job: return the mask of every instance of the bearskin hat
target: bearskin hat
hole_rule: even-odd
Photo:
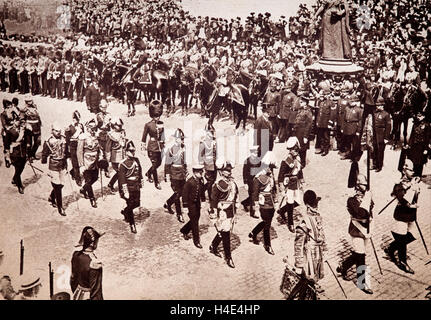
[[[31,57],[35,57],[36,54],[34,49],[30,49],[28,52],[28,56]]]
[[[150,105],[149,108],[149,113],[151,118],[159,117],[162,115],[163,111],[163,106],[160,100],[153,100]]]
[[[83,58],[82,53],[79,51],[77,51],[74,58],[77,62],[82,62]]]

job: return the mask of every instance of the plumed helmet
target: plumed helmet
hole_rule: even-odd
[[[121,128],[124,124],[122,119],[118,117],[113,117],[111,120],[111,124],[114,126],[120,127]]]
[[[93,119],[88,120],[85,124],[86,127],[90,129],[96,129],[97,127],[97,123],[96,119],[92,118]]]
[[[209,123],[208,122],[205,126],[205,129],[204,130],[208,132],[212,132],[210,133],[215,134],[215,129],[213,125]]]
[[[286,148],[288,149],[292,149],[298,146],[299,146],[299,141],[296,136],[293,136],[289,137],[286,144]]]
[[[3,108],[6,108],[10,106],[11,104],[12,106],[12,102],[10,100],[4,99],[3,100]]]
[[[126,151],[132,151],[132,152],[136,150],[135,146],[132,140],[128,140],[126,143],[125,148]]]
[[[33,101],[33,99],[31,95],[29,94],[28,94],[24,96],[24,101],[27,103],[32,103]]]
[[[234,167],[232,163],[228,160],[226,161],[224,161],[218,164],[216,164],[216,165],[218,169],[218,170],[223,171],[227,171],[231,172]]]
[[[52,130],[55,131],[61,131],[62,129],[60,125],[56,122],[54,122],[51,127]]]
[[[321,199],[321,197],[317,197],[316,193],[312,190],[306,190],[303,197],[304,204],[312,207],[315,208],[317,207],[318,203]]]
[[[406,159],[404,164],[403,169],[412,170],[413,170],[413,163],[410,159]]]
[[[162,115],[163,111],[163,106],[160,100],[154,100],[150,103],[149,110],[149,114],[151,118],[159,117]]]
[[[100,233],[96,231],[93,227],[89,226],[86,226],[82,231],[80,240],[79,241],[78,245],[82,246],[84,250],[85,249],[87,248],[101,237],[104,233]]]
[[[78,110],[76,110],[73,112],[72,119],[76,119],[78,122],[81,118],[81,116]]]
[[[184,140],[185,136],[182,130],[178,128],[177,128],[174,133],[173,136],[176,139],[181,138],[179,139]]]

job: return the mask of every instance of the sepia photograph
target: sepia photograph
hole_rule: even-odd
[[[0,0],[0,300],[169,300],[169,315],[197,317],[259,314],[265,308],[255,301],[316,300],[358,301],[371,300],[431,301],[431,30],[431,0]],[[200,306],[197,301],[223,301],[210,307]]]

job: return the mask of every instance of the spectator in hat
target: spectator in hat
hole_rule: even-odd
[[[42,285],[39,277],[27,274],[24,274],[20,276],[19,281],[20,285],[19,286],[18,293],[14,298],[14,300],[37,300],[39,294],[40,288]]]

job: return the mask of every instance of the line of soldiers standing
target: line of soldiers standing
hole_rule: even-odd
[[[73,51],[68,50],[63,53],[59,50],[55,50],[51,47],[39,46],[37,50],[33,49],[19,49],[12,47],[2,47],[0,49],[0,88],[3,92],[7,90],[11,93],[16,93],[49,96],[53,98],[81,101],[86,97],[86,92],[95,78],[94,74],[94,70],[87,59],[83,59],[83,54],[79,51]]]

